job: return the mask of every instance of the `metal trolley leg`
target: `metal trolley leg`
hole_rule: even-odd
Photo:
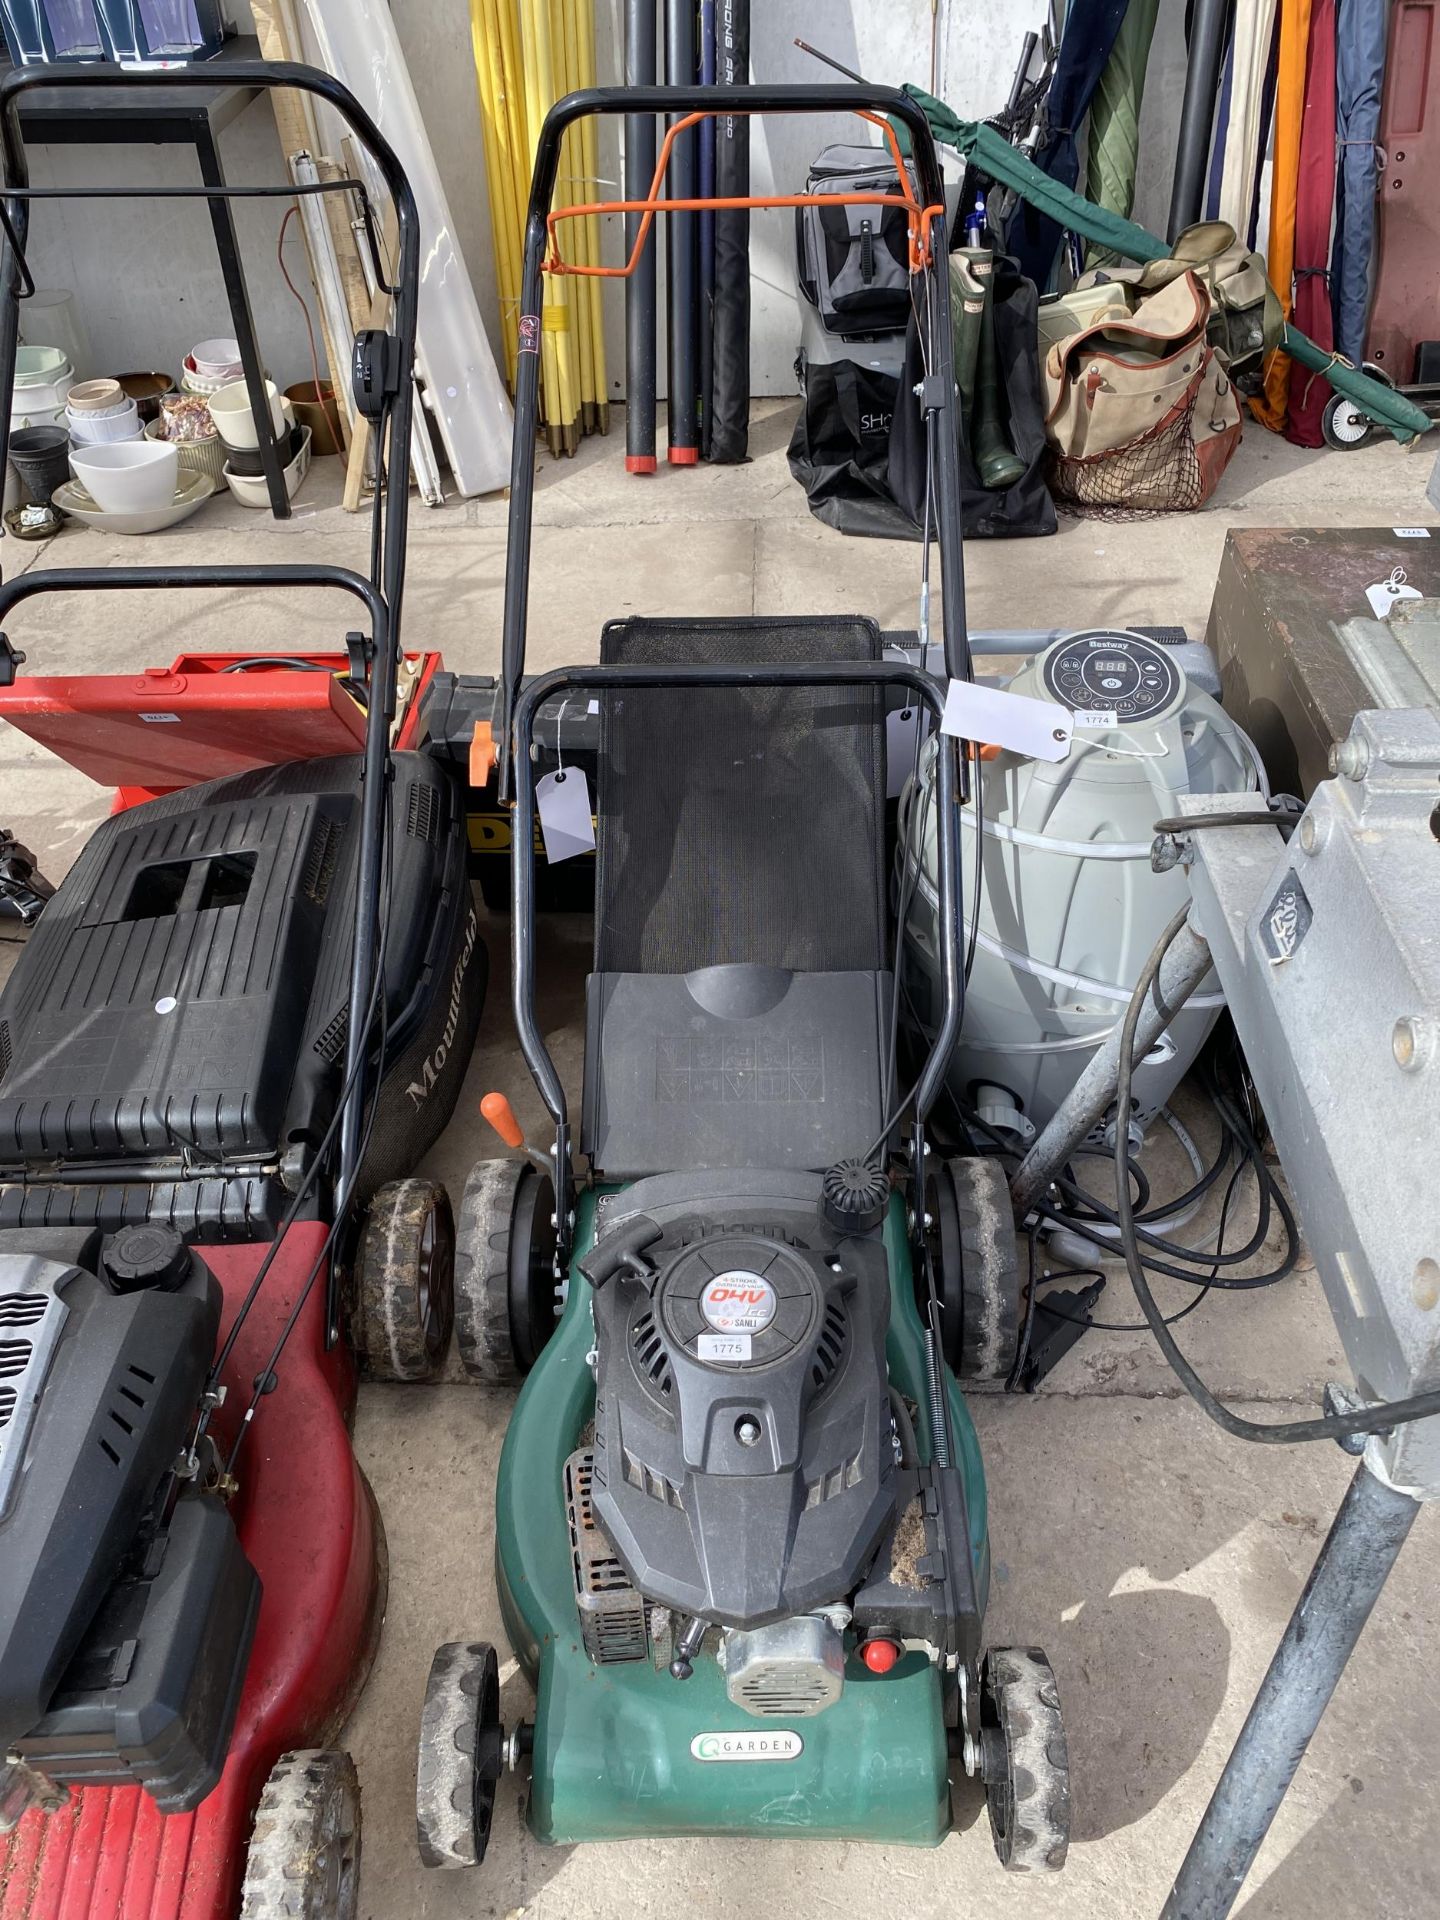
[[[1381,1483],[1362,1460],[1354,1476],[1163,1909],[1162,1920],[1225,1920],[1233,1904],[1417,1515],[1420,1502]]]
[[[229,199],[218,197],[208,201],[220,265],[230,308],[257,436],[258,450],[273,517],[283,519],[292,516],[280,450],[273,433],[270,409],[265,392],[264,377]],[[218,149],[208,127],[197,130],[196,147],[203,185],[222,189],[226,183]]]

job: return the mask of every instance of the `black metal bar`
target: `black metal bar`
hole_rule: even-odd
[[[1190,32],[1186,78],[1179,129],[1168,229],[1172,242],[1178,234],[1201,217],[1227,19],[1229,0],[1195,0]]]
[[[941,568],[941,599],[945,669],[949,678],[974,678],[968,637],[963,550],[963,501],[960,468],[960,415],[955,384],[947,223],[942,211],[931,224],[932,257],[941,264],[924,276],[929,300],[933,301],[925,402],[929,432],[933,439],[936,495],[936,529]]]
[[[207,202],[257,440],[257,448],[272,514],[277,520],[292,517],[279,446],[276,441],[244,271],[230,205],[221,192]],[[203,184],[221,190],[226,184],[217,144],[207,125],[197,123],[194,143]]]
[[[364,602],[377,637],[389,620],[384,600],[375,584],[353,570],[327,564],[255,564],[246,565],[35,569],[0,583],[0,623],[23,601],[51,592],[70,592],[163,589],[272,587],[332,589],[349,593]]]
[[[1420,1502],[1383,1484],[1360,1462],[1165,1905],[1162,1920],[1223,1920],[1231,1911],[1248,1872],[1419,1511]]]
[[[654,249],[648,247],[626,283],[626,467],[629,472],[645,474],[655,471],[656,374],[656,269]],[[625,0],[625,71],[627,86],[653,85],[656,77],[656,0]],[[627,117],[625,127],[624,190],[626,199],[643,199],[649,191],[657,157],[654,115],[641,114]],[[642,216],[634,213],[625,215],[626,253],[634,247]]]
[[[673,464],[693,464],[698,458],[696,360],[697,248],[697,214],[689,211],[665,215],[668,325],[667,332],[667,422],[668,460]],[[666,75],[671,93],[694,85],[696,46],[696,15],[693,0],[665,0]],[[680,200],[697,196],[697,131],[693,128],[677,136],[671,150],[664,190],[666,197]],[[678,110],[671,120],[683,117]]]
[[[944,691],[918,667],[905,662],[885,661],[677,665],[602,665],[562,668],[524,684],[514,710],[514,812],[512,836],[512,993],[517,1033],[523,1054],[558,1132],[568,1135],[568,1112],[563,1083],[544,1042],[535,1012],[535,786],[531,751],[536,714],[549,698],[580,690],[850,686],[905,689],[939,721],[944,707]],[[962,1007],[959,941],[959,852],[955,810],[954,757],[944,740],[937,756],[938,855],[938,916],[941,940],[942,1019],[917,1091],[917,1108],[922,1118],[937,1090],[959,1036]],[[557,1153],[557,1195],[568,1176],[561,1147]]]
[[[697,277],[696,330],[698,338],[698,364],[697,387],[699,415],[697,439],[703,457],[708,458],[713,414],[714,325],[713,307],[716,270],[716,213],[712,208],[697,215]],[[716,0],[699,0],[697,66],[700,85],[717,84]],[[699,126],[697,169],[699,198],[716,196],[716,120],[711,118]]]
[[[292,87],[323,100],[344,119],[371,153],[387,187],[396,213],[398,265],[392,319],[403,376],[376,439],[383,469],[387,425],[390,445],[399,450],[399,500],[376,478],[372,585],[384,605],[385,619],[376,623],[364,751],[355,930],[351,967],[346,1077],[351,1092],[343,1115],[335,1192],[336,1213],[343,1212],[358,1173],[362,1118],[367,1104],[368,1030],[362,1013],[369,1006],[378,947],[390,725],[395,709],[406,554],[408,467],[414,388],[408,376],[415,352],[420,246],[418,211],[411,186],[398,157],[370,115],[340,82],[327,73],[293,62],[228,62],[226,82],[263,89]],[[203,63],[147,72],[108,63],[64,69],[51,65],[13,70],[0,81],[0,144],[4,189],[30,185],[19,122],[19,101],[26,92],[104,86],[139,90],[214,87],[214,76]],[[18,338],[17,249],[7,239],[0,277],[0,467],[6,454]],[[28,204],[12,198],[7,208],[22,254],[28,231]],[[263,568],[232,584],[261,584],[284,577],[281,568]],[[552,188],[558,150],[550,157],[549,180]]]
[[[898,121],[908,130],[922,205],[944,207],[944,188],[937,153],[923,109],[910,96],[893,88],[826,85],[760,85],[747,88],[598,88],[572,93],[555,104],[547,115],[538,140],[525,228],[502,641],[502,724],[499,741],[498,791],[502,801],[511,795],[512,724],[525,664],[538,412],[542,265],[563,133],[572,123],[589,115],[673,114],[700,111],[730,114],[869,112]],[[936,404],[948,411],[955,431],[941,434],[937,461],[938,523],[947,672],[968,677],[968,645],[965,628],[957,415],[954,392],[948,272],[935,273],[937,341],[932,344],[942,392]],[[945,223],[938,215],[931,231],[937,258],[945,258]]]

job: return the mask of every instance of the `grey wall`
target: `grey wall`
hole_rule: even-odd
[[[73,288],[90,337],[95,372],[157,366],[174,371],[195,340],[229,331],[225,298],[203,203],[40,204],[34,215],[32,251],[38,281]],[[498,358],[501,339],[467,0],[390,0],[467,263]],[[815,80],[825,71],[792,45],[797,32],[878,83],[931,82],[931,0],[823,0],[811,5],[761,0],[752,7],[752,63],[755,74],[773,82]],[[993,111],[1007,93],[1022,37],[1044,14],[1044,0],[942,0],[937,50],[938,91],[963,115]],[[797,331],[791,214],[775,210],[754,215],[752,379],[756,393],[790,393]],[[309,376],[308,347],[295,303],[280,278],[274,254],[284,203],[239,202],[236,213],[264,355],[282,385]],[[1142,169],[1136,213],[1145,224],[1164,229],[1184,64],[1182,5],[1166,0],[1155,42],[1142,121]],[[35,185],[93,180],[199,180],[192,159],[159,149],[71,150],[34,148],[31,155]],[[799,190],[808,160],[826,140],[854,138],[854,124],[839,116],[832,122],[781,120],[755,123],[754,192]],[[283,159],[268,107],[260,100],[226,131],[221,145],[229,177],[237,183],[284,179]],[[596,0],[598,69],[601,82],[619,79],[619,0]],[[608,372],[612,393],[621,392],[623,295],[619,281],[605,289]],[[606,191],[619,189],[618,131],[610,126],[601,142],[600,173]],[[308,293],[298,221],[292,221],[286,249],[292,275]],[[619,259],[619,235],[611,225],[605,257]],[[236,0],[237,26],[248,30],[248,5]]]

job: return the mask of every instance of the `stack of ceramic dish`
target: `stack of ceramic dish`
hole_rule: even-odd
[[[238,345],[234,339],[216,338],[197,343],[185,357],[182,367],[182,385],[187,392],[207,395],[244,376]]]
[[[26,345],[17,349],[10,419],[11,432],[41,426],[64,425],[66,400],[74,384],[74,368],[62,349],[44,345]]]
[[[136,401],[125,394],[115,379],[98,379],[78,383],[70,388],[66,398],[65,418],[73,445],[84,446],[132,441],[141,438],[142,428]]]
[[[203,473],[181,474],[176,448],[164,442],[144,439],[131,442],[86,446],[71,452],[70,465],[76,479],[55,489],[53,504],[88,525],[123,534],[140,534],[163,530],[188,517],[214,491],[214,479]]]
[[[233,495],[245,506],[264,509],[270,505],[267,483],[260,464],[258,449],[245,450],[232,448],[223,470],[223,476]],[[312,433],[309,427],[296,426],[291,428],[281,448],[287,497],[293,500],[310,467],[312,447]]]

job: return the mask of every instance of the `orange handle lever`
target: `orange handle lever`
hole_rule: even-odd
[[[484,1096],[480,1103],[480,1111],[482,1116],[507,1146],[516,1149],[525,1147],[525,1136],[514,1114],[508,1098],[502,1093],[495,1091]]]

